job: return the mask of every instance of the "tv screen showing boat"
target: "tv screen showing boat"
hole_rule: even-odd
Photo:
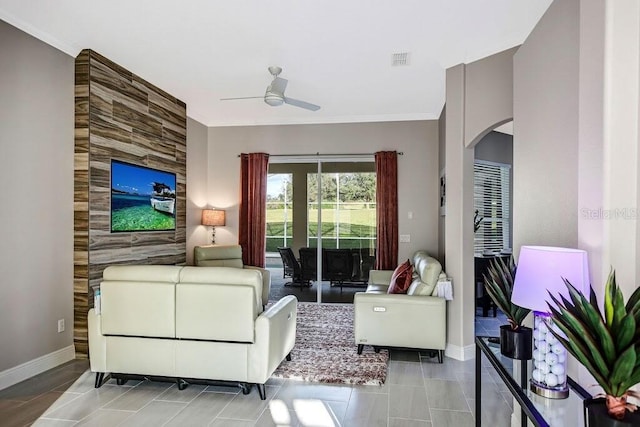
[[[111,232],[160,231],[175,230],[176,194],[176,175],[172,173],[118,161],[112,159],[111,164]]]

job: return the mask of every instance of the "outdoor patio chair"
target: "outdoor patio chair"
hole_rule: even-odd
[[[301,270],[301,279],[309,281],[313,281],[317,280],[317,248],[304,247],[299,249],[300,260]]]
[[[330,282],[332,286],[337,285],[342,288],[344,282],[350,282],[353,275],[353,257],[350,249],[325,249],[323,252],[323,265],[324,277]]]
[[[293,280],[284,284],[284,286],[292,286],[309,287],[310,285],[309,281],[303,279],[301,274],[302,272],[301,267],[292,250],[290,247],[277,247],[278,251],[281,257],[285,274],[288,272],[291,272],[285,277],[289,277]]]

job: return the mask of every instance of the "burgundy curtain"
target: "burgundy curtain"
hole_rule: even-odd
[[[391,270],[397,268],[398,246],[398,207],[397,184],[397,151],[383,151],[375,153],[376,175],[376,205],[377,227],[377,240],[376,269]]]
[[[243,154],[241,156],[241,196],[239,212],[239,243],[242,247],[243,265],[265,267],[266,208],[267,175],[269,154],[261,153]]]

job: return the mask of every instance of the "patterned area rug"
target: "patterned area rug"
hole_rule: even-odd
[[[292,362],[283,361],[273,374],[273,377],[315,382],[377,385],[383,384],[386,378],[389,355],[387,350],[382,350],[378,354],[369,346],[365,347],[361,355],[357,354],[353,328],[354,314],[352,304],[332,304],[298,303],[296,343],[292,352]]]

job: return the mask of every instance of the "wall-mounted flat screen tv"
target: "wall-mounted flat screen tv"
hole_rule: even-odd
[[[160,231],[175,230],[176,196],[176,175],[172,173],[118,161],[112,159],[111,164],[111,232]]]

